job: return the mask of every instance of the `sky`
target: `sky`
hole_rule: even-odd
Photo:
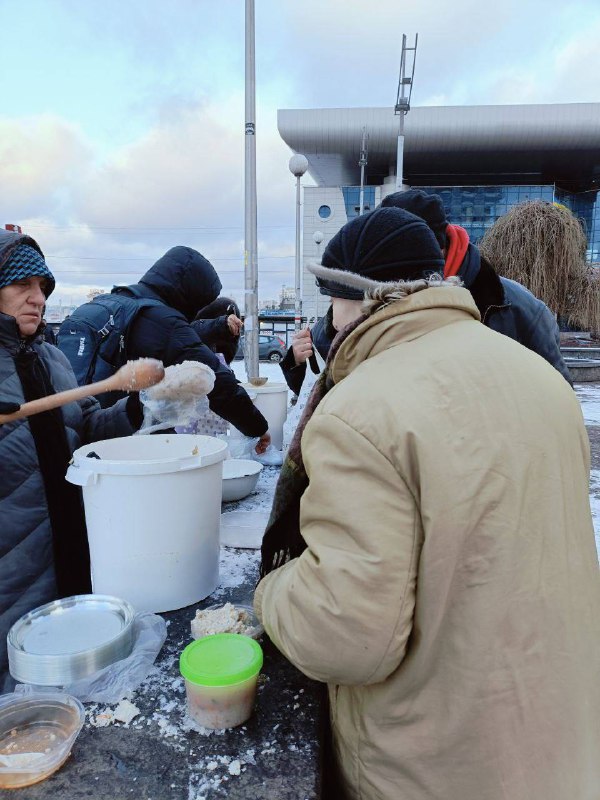
[[[244,286],[244,0],[0,0],[2,99],[0,103],[0,224],[17,223],[38,241],[58,281],[53,303],[83,303],[90,288],[109,289],[116,284],[134,283],[169,248],[180,243],[198,249],[216,266],[225,293],[242,301]],[[362,0],[256,0],[256,70],[259,300],[276,299],[282,285],[294,286],[295,180],[287,168],[291,152],[277,134],[277,108],[393,106],[396,95],[402,34],[419,37],[412,106],[599,101],[600,89],[600,0],[507,0],[493,5],[476,0]]]

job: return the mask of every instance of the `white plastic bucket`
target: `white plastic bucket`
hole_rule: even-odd
[[[221,508],[222,462],[227,452],[227,443],[213,437],[181,434],[134,436],[96,442],[76,450],[66,476],[67,480],[82,487],[90,551],[93,592],[124,598],[138,611],[164,612],[188,606],[211,594],[219,582],[219,529]],[[94,452],[99,458],[87,456]]]
[[[283,427],[287,417],[288,399],[288,387],[286,383],[273,383],[269,382],[262,386],[256,386],[249,384],[244,384],[245,390],[256,393],[256,397],[253,401],[255,405],[267,420],[272,444],[275,449],[282,450],[283,444]]]

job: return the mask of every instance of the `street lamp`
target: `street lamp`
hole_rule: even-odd
[[[317,247],[317,261],[321,262],[320,261],[321,254],[320,251],[320,246],[324,238],[324,233],[318,230],[313,233],[313,240]],[[315,280],[315,319],[318,320],[319,318],[319,304],[320,290]]]
[[[301,280],[300,241],[301,220],[300,216],[301,212],[301,192],[300,181],[302,176],[308,170],[308,161],[304,155],[296,154],[290,158],[289,165],[290,172],[296,177],[296,237],[295,260],[295,331],[300,330],[302,317]]]

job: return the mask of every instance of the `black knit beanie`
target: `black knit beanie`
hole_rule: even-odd
[[[399,191],[386,196],[381,202],[380,207],[394,207],[403,209],[423,219],[429,226],[434,233],[441,248],[446,248],[446,228],[448,223],[442,199],[438,194],[429,194],[422,190],[411,189],[404,191]]]
[[[322,266],[309,266],[309,270],[315,274],[321,293],[334,297],[361,300],[365,291],[356,275],[380,283],[420,278],[435,273],[443,274],[444,258],[431,230],[422,219],[404,210],[392,207],[384,208],[380,207],[369,213],[356,217],[341,228],[326,246],[322,259]]]

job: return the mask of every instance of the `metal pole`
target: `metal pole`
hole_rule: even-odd
[[[256,175],[255,93],[255,0],[245,0],[245,254],[244,258],[245,274],[245,322],[244,326],[245,356],[245,364],[248,379],[258,377],[259,371],[258,346],[258,278],[257,255],[257,208]]]
[[[367,163],[366,136],[366,129],[363,127],[360,156],[359,160],[360,172],[359,210],[359,215],[362,215],[364,211],[364,183],[365,167]]]
[[[399,122],[399,131],[397,145],[397,156],[396,179],[396,190],[401,191],[403,187],[403,162],[404,140],[404,114],[401,112]]]
[[[295,258],[295,330],[300,331],[302,323],[302,306],[301,283],[301,241],[301,175],[296,176],[296,235]]]

